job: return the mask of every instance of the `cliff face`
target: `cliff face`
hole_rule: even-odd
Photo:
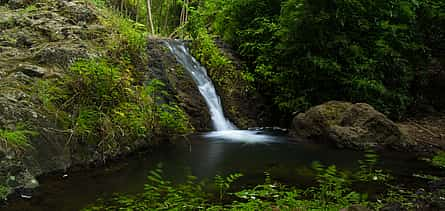
[[[93,5],[85,1],[45,0],[0,0],[0,196],[2,197],[14,190],[22,190],[36,187],[38,183],[35,177],[44,173],[66,169],[76,164],[84,165],[118,157],[150,145],[156,137],[138,139],[124,142],[114,147],[113,151],[105,156],[98,145],[81,139],[58,116],[59,107],[49,111],[46,104],[52,98],[43,91],[48,80],[63,83],[66,75],[70,74],[69,67],[75,60],[108,57],[105,46],[110,34],[116,33],[112,27],[102,23],[109,18]],[[138,62],[129,65],[139,74],[138,83],[143,84],[156,78],[165,84],[163,90],[168,93],[161,101],[172,102],[184,111],[195,130],[204,131],[210,129],[209,117],[205,104],[191,79],[159,40],[151,39],[148,43],[146,56],[136,55]],[[68,121],[75,121],[74,116],[68,115]],[[22,145],[11,141],[23,141]],[[162,131],[156,135],[163,136]]]
[[[95,159],[93,154],[84,159],[73,159],[79,151],[71,149],[69,131],[64,131],[55,118],[44,109],[43,102],[39,98],[39,91],[36,84],[48,78],[62,78],[71,62],[78,58],[86,58],[99,55],[100,51],[95,49],[102,43],[106,28],[100,25],[98,21],[98,14],[91,6],[81,2],[55,1],[2,1],[0,5],[0,130],[5,131],[19,131],[21,125],[26,125],[27,130],[33,131],[29,138],[30,146],[23,149],[19,146],[14,146],[3,137],[0,153],[0,184],[4,189],[11,190],[19,188],[34,188],[38,183],[33,176],[59,169],[64,169],[75,163],[93,160]]]

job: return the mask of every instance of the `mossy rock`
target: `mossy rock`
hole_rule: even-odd
[[[298,114],[294,119],[291,132],[295,137],[311,140],[332,143],[339,147],[343,147],[362,150],[375,147],[384,147],[399,150],[408,150],[415,145],[409,140],[402,130],[393,122],[383,114],[375,110],[372,106],[362,103],[353,104],[348,102],[331,101],[311,108],[307,112]]]

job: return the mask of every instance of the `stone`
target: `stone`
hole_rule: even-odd
[[[331,101],[321,105],[313,107],[306,112],[298,114],[293,120],[291,134],[299,138],[332,143],[341,148],[345,147],[355,149],[362,150],[379,146],[385,147],[398,150],[405,150],[415,145],[396,124],[389,119],[383,114],[377,111],[370,105],[363,103],[358,103],[354,104],[347,102]]]
[[[75,22],[76,23],[82,22],[86,23],[90,23],[94,22],[98,20],[98,16],[96,14],[93,9],[86,4],[84,4],[81,2],[76,2],[62,1],[63,4],[62,9],[65,16],[71,19],[71,21]]]
[[[44,48],[37,52],[35,56],[37,60],[40,64],[49,64],[47,65],[56,64],[60,65],[63,67],[67,67],[75,60],[79,58],[85,58],[89,57],[88,53],[87,52],[86,46],[77,46],[67,47],[69,46],[64,47],[60,46],[52,46],[54,47],[50,47]]]
[[[16,9],[23,8],[31,3],[31,1],[29,0],[9,0],[8,2],[8,6],[12,9]]]
[[[21,72],[30,77],[38,77],[40,78],[44,76],[47,72],[47,70],[39,66],[26,64],[21,64],[17,67],[16,71]]]

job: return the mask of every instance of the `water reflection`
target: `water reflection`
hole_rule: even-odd
[[[147,175],[161,162],[163,163],[164,177],[174,182],[184,181],[185,173],[189,172],[201,179],[212,179],[216,174],[225,175],[237,172],[245,174],[241,179],[243,184],[256,184],[264,182],[264,171],[269,172],[275,180],[288,184],[305,184],[313,179],[310,174],[310,166],[313,161],[319,161],[327,165],[335,165],[342,169],[352,169],[357,167],[357,160],[364,158],[362,153],[349,150],[340,150],[321,145],[290,142],[285,136],[277,136],[260,131],[241,131],[221,131],[191,136],[170,147],[162,149],[157,149],[105,167],[94,168],[78,172],[69,172],[69,178],[62,178],[61,175],[57,175],[40,178],[41,187],[34,194],[32,199],[10,201],[11,205],[7,207],[0,207],[3,210],[56,210],[60,211],[69,210],[77,210],[93,202],[99,197],[110,197],[114,192],[127,193],[135,193],[143,191],[143,186],[147,181]],[[417,165],[411,160],[381,158],[387,167],[401,173],[409,175],[425,164]]]

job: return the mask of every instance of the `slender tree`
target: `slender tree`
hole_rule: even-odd
[[[147,0],[147,12],[148,26],[150,27],[152,35],[156,34],[155,33],[153,22],[151,10],[151,0]]]

